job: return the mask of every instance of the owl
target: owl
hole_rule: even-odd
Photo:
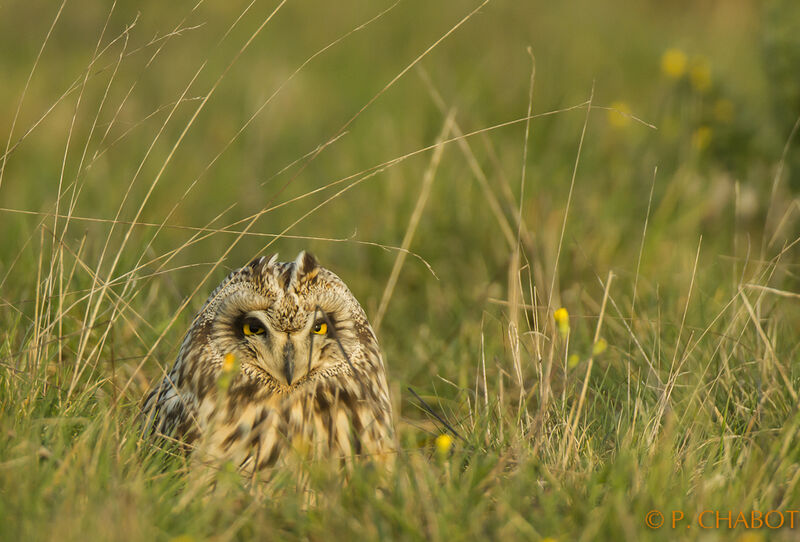
[[[277,262],[277,254],[270,259],[260,258],[233,272],[215,289],[196,316],[183,341],[174,366],[144,399],[142,413],[144,431],[179,442],[188,453],[210,460],[232,461],[245,472],[254,472],[286,461],[286,457],[299,448],[318,457],[386,456],[395,450],[393,420],[385,370],[377,339],[359,303],[338,276],[319,265],[311,253],[301,252],[294,262]]]

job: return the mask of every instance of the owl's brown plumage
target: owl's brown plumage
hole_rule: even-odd
[[[384,365],[375,334],[358,302],[337,275],[319,266],[313,256],[303,251],[293,263],[261,258],[231,273],[211,294],[186,335],[173,368],[144,400],[143,417],[147,430],[178,440],[201,457],[235,461],[243,470],[252,471],[271,466],[286,458],[287,450],[299,443],[319,456],[381,455],[394,449],[393,421]]]

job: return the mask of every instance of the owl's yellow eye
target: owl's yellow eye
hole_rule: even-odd
[[[248,336],[253,335],[260,335],[265,333],[265,330],[261,324],[254,322],[246,322],[243,326],[243,331],[244,335]]]
[[[324,322],[317,322],[314,326],[312,330],[314,334],[322,335],[326,334],[327,330],[327,324]]]

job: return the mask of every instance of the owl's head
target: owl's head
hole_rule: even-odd
[[[219,365],[226,354],[233,354],[241,364],[242,371],[250,377],[286,390],[297,388],[318,378],[350,370],[354,365],[381,363],[377,341],[362,308],[346,286],[333,272],[319,266],[315,258],[307,252],[301,252],[293,262],[277,262],[277,254],[270,259],[260,258],[231,273],[214,291],[204,305],[187,337],[187,342],[200,344],[211,364]]]

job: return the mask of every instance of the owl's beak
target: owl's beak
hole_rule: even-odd
[[[283,370],[287,385],[291,385],[294,371],[294,347],[290,339],[288,340],[284,346],[283,351]]]

